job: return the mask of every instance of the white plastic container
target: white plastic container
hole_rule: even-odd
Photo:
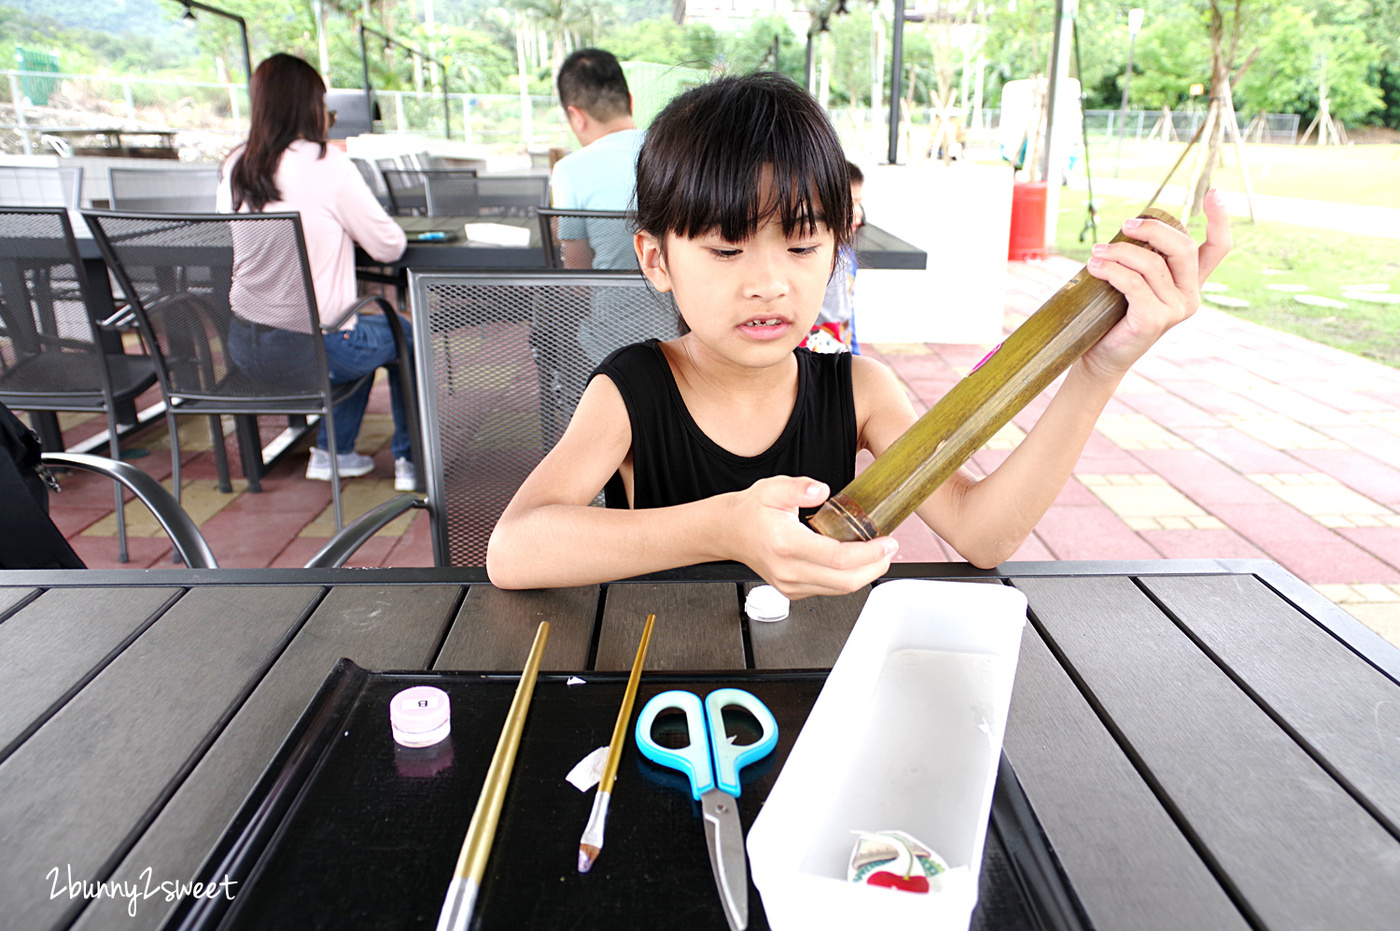
[[[772,928],[781,931],[878,926],[966,930],[977,899],[978,876],[1026,609],[1026,598],[1013,588],[991,584],[904,580],[878,585],[868,599],[747,839],[751,873]],[[902,830],[933,848],[950,866],[926,895],[847,882],[847,866],[859,832]]]

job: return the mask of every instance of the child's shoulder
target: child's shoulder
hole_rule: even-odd
[[[850,359],[851,375],[853,390],[858,399],[865,396],[887,397],[893,394],[904,395],[903,387],[898,377],[887,365],[868,356],[847,354]]]

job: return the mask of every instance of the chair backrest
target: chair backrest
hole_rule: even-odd
[[[586,268],[624,270],[637,270],[639,266],[633,242],[636,213],[624,211],[590,211],[541,208],[538,214],[547,268]]]
[[[148,169],[109,167],[108,172],[110,205],[113,210],[158,213],[175,213],[206,214],[214,212],[219,181],[219,170],[215,168]]]
[[[355,166],[371,191],[378,195],[387,193],[384,189],[382,179],[377,168],[364,159],[356,157],[351,157],[351,161]]]
[[[81,205],[83,170],[82,166],[62,166],[54,167],[32,166],[0,166],[0,206],[17,207],[64,207],[77,210]]]
[[[0,397],[21,408],[20,395],[43,400],[42,409],[98,409],[110,395],[110,384],[96,328],[86,302],[86,283],[67,211],[65,207],[0,209]]]
[[[422,173],[426,186],[428,215],[471,218],[512,217],[532,217],[547,204],[548,176],[468,176],[458,172],[440,172],[428,171]]]
[[[130,300],[143,336],[154,355],[162,388],[167,397],[226,402],[236,399],[257,403],[284,400],[290,409],[318,409],[329,395],[323,345],[299,214],[156,215],[87,210],[86,217],[105,258]],[[305,337],[294,357],[270,357],[259,353],[259,335],[272,325]]]
[[[560,437],[595,366],[612,350],[648,337],[665,339],[677,337],[679,319],[669,293],[657,293],[640,274],[616,272],[501,271],[409,274],[425,452],[425,474],[433,518],[435,562],[439,565],[484,565],[488,535],[516,489]]]
[[[421,215],[427,212],[426,190],[421,171],[392,168],[381,168],[381,173],[390,203],[389,211],[392,215],[401,216]]]

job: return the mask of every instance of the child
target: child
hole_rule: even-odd
[[[838,250],[836,265],[827,287],[821,309],[811,332],[801,345],[817,352],[836,352],[849,351],[859,354],[860,350],[854,334],[854,292],[857,267],[857,256],[853,247],[849,243]],[[852,201],[851,228],[853,236],[863,224],[864,218],[862,203],[863,173],[857,165],[848,161],[847,168]]]
[[[842,543],[813,533],[800,519],[852,479],[858,448],[878,456],[917,419],[896,376],[876,361],[847,353],[820,355],[796,348],[815,321],[838,249],[850,242],[852,206],[841,147],[825,114],[806,92],[781,75],[757,74],[694,88],[671,103],[654,122],[637,161],[637,249],[641,270],[659,291],[670,291],[689,331],[675,341],[638,343],[613,353],[594,374],[561,440],[522,485],[492,532],[487,561],[491,581],[503,588],[574,586],[715,560],[738,560],[790,597],[850,592],[884,574],[898,546],[892,538]],[[1155,221],[1127,221],[1124,228],[1162,254],[1127,243],[1096,246],[1089,271],[1129,297],[1128,315],[1071,368],[1036,426],[1000,467],[979,482],[962,472],[950,477],[917,511],[923,520],[972,564],[991,568],[1013,554],[1057,495],[1120,378],[1166,330],[1190,316],[1199,304],[1199,284],[1229,250],[1229,224],[1218,197],[1207,198],[1208,233],[1198,252],[1190,237]],[[587,506],[606,484],[608,509]]]

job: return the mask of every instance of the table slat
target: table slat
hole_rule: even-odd
[[[1334,637],[1252,576],[1168,577],[1142,580],[1145,587],[1213,652],[1273,711],[1380,812],[1393,832],[1400,832],[1400,686],[1357,656]]]
[[[594,669],[608,671],[631,670],[648,612],[657,616],[645,668],[650,671],[677,670],[692,671],[745,669],[745,657],[739,614],[738,586],[730,583],[686,583],[682,584],[614,583],[608,587],[602,626]]]
[[[63,883],[69,865],[76,880],[99,877],[197,755],[234,706],[250,692],[281,651],[320,588],[233,586],[195,589],[185,594],[0,766],[0,836],[24,845],[24,857],[0,858],[0,901],[6,902],[5,919],[12,927],[44,928],[72,917],[83,902],[65,895],[51,899],[46,871],[57,866]],[[102,605],[109,592],[89,589],[90,605]]]
[[[562,589],[509,591],[480,583],[471,587],[434,665],[438,670],[518,672],[524,667],[540,621],[550,621],[550,635],[542,661],[543,671],[575,671],[585,669],[597,610],[598,588],[594,586]]]
[[[1146,767],[1159,793],[1203,856],[1219,865],[1215,874],[1234,889],[1237,903],[1259,926],[1271,929],[1336,928],[1391,930],[1400,911],[1400,843],[1344,790],[1127,578],[1118,577],[1017,579],[1051,643],[1075,673],[1124,747]]]
[[[1137,931],[1178,931],[1185,928],[1246,931],[1248,925],[1031,625],[1023,635],[1004,746],[1038,818],[1094,926],[1101,928],[1122,928]]]
[[[756,669],[828,669],[835,663],[871,590],[871,586],[867,586],[848,595],[832,597],[815,596],[792,602],[788,619],[776,622],[747,621]],[[745,595],[760,583],[747,583],[743,588]]]
[[[173,588],[125,588],[95,592],[79,589],[48,590],[0,625],[0,759],[4,759],[40,719],[115,656],[180,592]],[[62,650],[54,650],[54,644],[62,644]]]
[[[17,587],[0,587],[0,620],[4,619],[5,615],[35,593],[37,589]]]
[[[330,592],[113,875],[115,879],[139,882],[141,872],[149,866],[155,879],[189,879],[210,852],[338,659],[346,656],[365,668],[380,670],[424,669],[430,662],[462,589],[456,585],[338,587]],[[131,931],[157,928],[178,903],[154,899],[142,902],[135,918],[128,917],[124,901],[105,900],[88,905],[74,929],[122,928]]]

